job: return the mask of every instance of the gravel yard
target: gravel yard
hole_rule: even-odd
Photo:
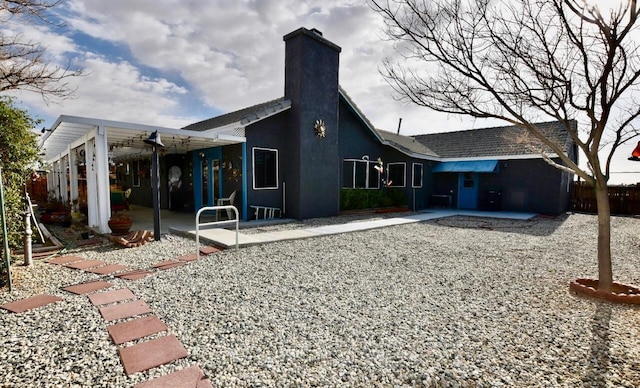
[[[157,273],[136,282],[109,278],[116,288],[127,287],[147,303],[189,351],[188,358],[129,377],[125,375],[115,346],[109,339],[104,321],[85,296],[71,295],[59,288],[99,276],[39,262],[33,268],[15,267],[13,293],[0,293],[0,304],[41,293],[61,296],[64,301],[16,315],[0,309],[0,324],[4,331],[0,341],[0,386],[67,386],[98,387],[129,386],[189,365],[199,365],[215,386],[430,386],[442,387],[585,386],[635,387],[640,385],[640,307],[610,305],[579,298],[568,293],[568,282],[578,277],[597,277],[596,244],[597,217],[591,215],[573,214],[555,219],[543,218],[521,221],[457,217],[367,231],[284,242],[224,251],[181,267]],[[194,241],[167,234],[162,241],[131,249],[115,249],[111,246],[83,248],[68,253],[141,268],[194,251]],[[614,277],[621,282],[640,285],[640,219],[613,217]],[[351,221],[341,217],[277,226],[287,228]]]

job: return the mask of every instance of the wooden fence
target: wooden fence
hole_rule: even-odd
[[[612,214],[625,215],[640,215],[640,187],[636,186],[609,186],[609,201]],[[590,213],[597,213],[597,206],[594,189],[584,182],[573,182],[571,189],[570,204],[571,210],[576,211]]]

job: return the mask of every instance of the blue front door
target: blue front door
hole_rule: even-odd
[[[478,209],[478,174],[471,172],[465,172],[463,173],[459,173],[458,198],[458,208],[463,209]]]

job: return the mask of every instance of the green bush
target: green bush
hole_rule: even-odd
[[[386,188],[382,189],[341,189],[340,198],[340,210],[372,209],[376,208],[396,206],[397,207],[406,205],[407,201],[403,191],[397,188]]]
[[[22,238],[24,226],[23,218],[25,206],[24,201],[24,186],[27,179],[33,170],[38,159],[38,147],[35,134],[31,129],[37,126],[40,122],[31,118],[27,112],[15,107],[13,99],[6,97],[0,97],[0,166],[2,166],[2,181],[4,186],[5,208],[7,215],[7,227],[9,235],[8,241],[11,248],[17,248],[22,246]],[[0,233],[0,243],[2,238]]]

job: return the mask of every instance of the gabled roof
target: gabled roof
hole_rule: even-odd
[[[231,126],[246,126],[250,124],[286,110],[291,107],[291,101],[281,98],[276,99],[235,111],[198,122],[187,126],[182,129],[201,132]]]
[[[349,109],[359,118],[374,137],[381,143],[392,147],[409,156],[420,158],[437,158],[437,155],[425,145],[408,136],[399,135],[377,129],[373,125],[341,86],[339,89],[340,96],[346,104]]]
[[[418,135],[412,136],[420,143],[427,146],[442,158],[447,159],[453,158],[457,159],[466,158],[490,158],[512,156],[529,156],[540,155],[539,141],[531,136],[526,129],[518,126],[503,126],[488,128],[440,133]],[[556,121],[535,124],[536,128],[557,144],[562,144],[565,152],[572,142],[571,138],[563,122]],[[571,121],[570,126],[577,128],[577,121]]]

